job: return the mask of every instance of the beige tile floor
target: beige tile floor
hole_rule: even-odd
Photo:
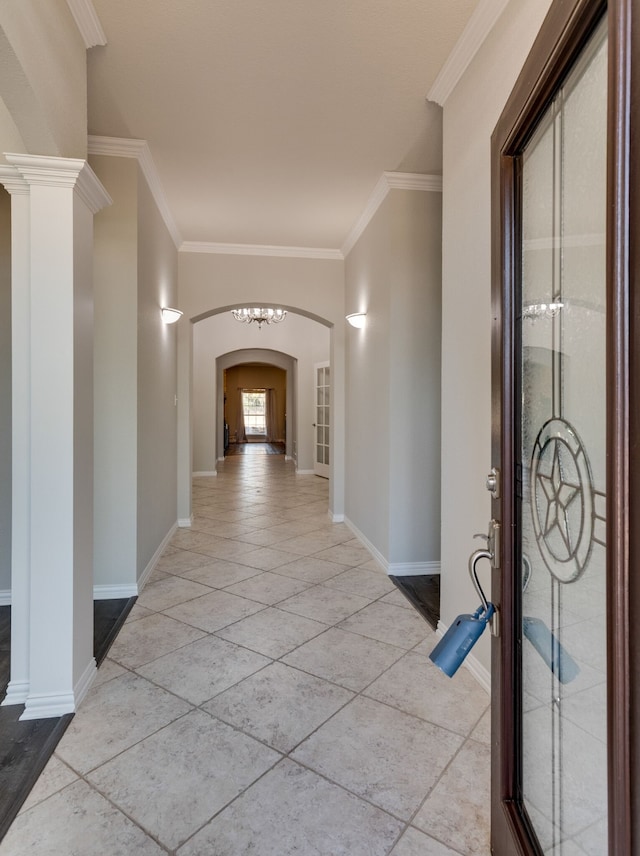
[[[449,856],[488,853],[489,761],[488,697],[464,668],[449,681],[427,659],[437,637],[404,599],[345,525],[328,522],[326,480],[300,475],[281,456],[249,455],[227,458],[216,477],[194,479],[194,527],[176,532],[101,668],[91,690],[0,847],[0,856],[115,856],[168,854],[191,856]]]

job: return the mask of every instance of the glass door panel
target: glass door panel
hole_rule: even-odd
[[[316,399],[314,428],[315,432],[315,451],[314,472],[323,477],[329,477],[330,452],[329,438],[330,422],[330,368],[329,363],[315,364]]]
[[[520,382],[520,461],[516,464],[521,485],[519,508],[522,603],[521,626],[521,779],[523,803],[544,853],[560,856],[607,853],[606,562],[605,517],[606,475],[606,356],[605,237],[606,203],[607,42],[605,25],[600,27],[553,102],[525,150],[522,161],[522,253],[519,333],[521,349]]]

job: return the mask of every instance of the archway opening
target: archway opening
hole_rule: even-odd
[[[333,366],[330,395],[335,412],[335,422],[331,427],[332,459],[329,490],[329,511],[334,521],[343,520],[344,498],[344,345],[342,329],[336,330],[332,322],[294,306],[277,304],[288,311],[287,320],[275,325],[240,324],[232,318],[231,308],[260,304],[249,301],[213,309],[185,318],[180,329],[178,413],[179,427],[179,525],[188,527],[192,518],[192,476],[216,475],[219,462],[224,459],[224,380],[217,360],[227,354],[238,351],[254,352],[247,360],[274,364],[274,354],[281,354],[293,361],[281,367],[287,369],[286,452],[298,474],[314,473],[315,431],[315,365],[325,360]]]

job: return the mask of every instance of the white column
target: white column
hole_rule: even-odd
[[[29,396],[28,423],[23,442],[29,451],[17,453],[26,456],[20,478],[28,479],[28,501],[14,511],[14,531],[28,533],[28,569],[13,565],[12,591],[21,589],[25,572],[29,577],[27,631],[23,625],[15,631],[20,635],[19,650],[23,651],[25,635],[28,640],[28,675],[22,680],[25,708],[22,719],[57,716],[74,711],[88,688],[96,669],[93,653],[93,329],[92,264],[93,215],[111,200],[84,160],[6,154],[7,161],[28,186],[28,329],[16,329],[13,350],[23,360],[28,351],[28,377],[25,388]],[[24,220],[12,222],[12,229],[24,230]],[[22,247],[24,235],[15,238]]]

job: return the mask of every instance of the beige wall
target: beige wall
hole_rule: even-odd
[[[11,373],[11,236],[10,195],[0,187],[0,400],[3,404],[0,408],[0,604],[3,599],[3,594],[11,589],[11,465],[12,442]]]
[[[347,345],[346,466],[346,514],[349,521],[397,575],[438,572],[440,555],[440,365],[441,193],[392,189],[346,259],[346,304],[348,312],[367,311],[366,328],[348,330]]]
[[[284,440],[285,434],[286,388],[286,371],[273,366],[252,365],[248,364],[233,367],[224,371],[225,409],[225,416],[229,427],[231,438],[235,440],[239,403],[238,389],[271,389],[275,390],[276,414],[274,440]]]
[[[15,122],[4,101],[0,97],[0,152],[25,152],[27,147],[21,135]]]
[[[177,303],[177,251],[135,159],[94,156],[91,165],[115,202],[96,216],[94,269],[95,291],[95,501],[96,505],[95,578],[96,586],[135,586],[176,522],[176,498],[177,412],[176,401],[177,329],[161,321],[161,307]]]
[[[98,213],[94,220],[94,364],[95,368],[94,405],[95,438],[94,471],[95,538],[94,543],[94,582],[98,586],[135,584],[137,561],[137,330],[138,300],[137,277],[138,242],[138,169],[135,159],[91,157],[91,166],[110,193],[114,203]]]
[[[139,173],[138,222],[138,334],[137,360],[138,400],[138,577],[144,572],[159,546],[177,521],[177,409],[176,390],[177,368],[177,325],[165,325],[161,319],[161,307],[177,304],[178,253],[145,181]]]
[[[484,487],[486,475],[491,467],[491,380],[490,376],[491,290],[491,210],[490,187],[491,172],[490,137],[550,4],[550,0],[512,0],[444,106],[443,274],[442,371],[442,550],[441,617],[447,627],[459,613],[474,611],[479,600],[469,578],[467,564],[470,553],[481,544],[473,539],[474,532],[486,532],[491,511],[490,498]],[[488,675],[490,661],[489,640],[487,633],[473,651]],[[489,569],[478,567],[483,580],[488,586]]]
[[[85,158],[87,149],[87,114],[86,51],[85,46],[65,0],[21,0],[0,3],[0,98],[11,115],[13,128],[0,121],[0,129],[11,133],[1,140],[0,152],[15,151],[12,146],[17,143],[16,130],[24,142],[23,153]]]
[[[390,410],[389,277],[391,234],[390,224],[391,212],[390,200],[388,196],[345,261],[346,303],[348,312],[366,311],[367,316],[365,329],[347,328],[346,357],[346,494],[345,498],[346,516],[387,561],[389,557],[389,494],[391,438]]]

